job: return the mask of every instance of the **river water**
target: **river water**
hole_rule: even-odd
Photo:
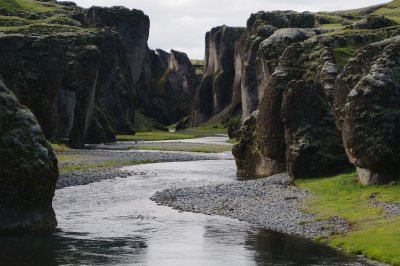
[[[50,235],[11,236],[0,239],[0,265],[366,265],[365,261],[357,257],[350,256],[325,246],[319,245],[304,239],[255,228],[247,223],[223,217],[181,212],[157,204],[148,199],[157,191],[173,187],[194,186],[236,181],[234,160],[221,160],[163,163],[159,163],[126,167],[132,174],[130,177],[104,181],[87,185],[64,188],[56,191],[54,206],[59,224],[58,231]]]

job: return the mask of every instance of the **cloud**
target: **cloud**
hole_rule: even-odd
[[[225,24],[231,26],[245,26],[248,18],[250,14],[262,10],[326,11],[341,10],[356,8],[383,3],[388,1],[380,0],[346,0],[326,1],[304,0],[145,0],[77,0],[75,1],[79,6],[89,7],[94,5],[101,6],[112,6],[119,5],[142,10],[150,17],[151,25],[149,42],[149,46],[154,49],[159,48],[166,50],[174,49],[184,51],[192,58],[203,58],[204,54],[204,39],[205,33],[213,27]]]

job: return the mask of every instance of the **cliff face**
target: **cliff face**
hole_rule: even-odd
[[[26,20],[27,27],[16,27],[9,25],[10,20],[0,19],[0,24],[4,26],[0,38],[0,71],[5,83],[16,95],[21,102],[30,108],[37,118],[47,138],[53,141],[66,141],[73,147],[79,147],[88,142],[100,143],[114,141],[116,133],[133,133],[136,103],[136,94],[135,89],[140,81],[147,49],[147,42],[149,30],[149,19],[140,11],[117,7],[111,8],[102,8],[94,7],[88,10],[72,5],[60,5],[49,1],[44,9],[41,2],[33,2],[47,12],[36,14],[38,19],[45,19],[46,23],[36,24]],[[19,12],[10,9],[10,15],[22,17],[18,21],[24,21],[28,12],[21,8]]]
[[[27,231],[49,231],[54,229],[57,224],[52,206],[52,201],[58,176],[57,159],[51,146],[47,141],[42,132],[39,125],[31,112],[25,107],[20,104],[11,91],[6,88],[3,83],[0,83],[0,123],[1,127],[0,134],[0,232],[3,233]]]
[[[176,123],[179,119],[188,115],[192,98],[194,94],[195,89],[198,84],[198,80],[196,76],[195,71],[188,57],[185,53],[173,50],[167,52],[159,49],[155,51],[149,50],[148,55],[148,59],[145,64],[145,69],[142,79],[144,81],[138,90],[139,108],[143,114],[165,125]]]
[[[43,36],[22,35],[4,35],[0,37],[0,56],[3,60],[0,64],[0,73],[3,77],[6,84],[16,94],[23,104],[29,107],[36,116],[44,131],[47,138],[51,140],[58,140],[69,139],[70,144],[74,147],[80,146],[87,140],[87,130],[91,125],[94,112],[106,112],[113,118],[112,122],[113,128],[119,131],[126,132],[132,131],[134,100],[133,84],[128,74],[124,70],[130,70],[124,58],[122,47],[117,34],[113,32],[100,30],[92,32]]]
[[[398,73],[400,62],[400,40],[397,36],[362,48],[348,63],[338,78],[336,89],[335,105],[337,109],[338,123],[342,130],[343,142],[350,160],[357,168],[358,176],[361,183],[366,184],[386,183],[390,181],[398,179],[400,157],[399,155],[400,117],[398,110],[400,102],[400,81]]]
[[[267,81],[274,71],[278,63],[278,60],[284,49],[292,43],[307,39],[321,32],[314,29],[306,29],[313,28],[315,23],[315,18],[313,14],[305,12],[306,13],[275,11],[273,12],[260,12],[251,15],[247,22],[247,26],[249,33],[249,37],[246,44],[245,59],[241,89],[243,110],[242,119],[246,119],[251,113],[258,109],[258,106],[263,94]]]
[[[368,144],[360,147],[360,134],[367,138],[367,132],[360,133],[362,123],[354,111],[363,107],[368,109],[365,99],[350,104],[348,96],[350,92],[359,82],[361,78],[368,74],[376,60],[384,56],[376,51],[384,47],[366,50],[364,56],[359,56],[352,60],[338,79],[338,75],[348,61],[358,49],[371,43],[396,35],[399,30],[398,26],[376,31],[372,30],[361,32],[354,30],[339,32],[314,28],[309,13],[294,13],[288,17],[288,12],[259,12],[248,19],[248,37],[241,76],[242,112],[243,126],[237,135],[238,141],[233,150],[238,169],[237,175],[251,177],[263,177],[286,171],[292,178],[315,177],[339,173],[350,167],[345,148],[351,162],[362,168],[359,172],[369,180],[390,178],[388,172],[384,173],[380,170],[365,171],[365,169],[376,169],[366,162],[369,155],[362,157]],[[300,28],[292,28],[294,20]],[[387,155],[396,153],[392,150],[387,150]],[[383,136],[383,132],[375,129],[378,135]],[[394,123],[387,121],[388,126]],[[390,146],[377,141],[384,146]]]
[[[116,30],[120,35],[125,52],[126,59],[130,66],[130,69],[133,82],[136,83],[139,81],[142,71],[148,47],[147,42],[149,36],[150,22],[149,17],[139,10],[130,10],[124,7],[120,7],[115,7],[108,8],[100,7],[92,7],[87,10],[85,18],[85,23],[89,26],[104,28],[105,27],[110,27]]]
[[[233,87],[235,75],[234,52],[235,42],[245,30],[244,28],[234,28],[225,26],[221,26],[212,29],[210,32],[207,32],[205,40],[206,45],[205,54],[205,61],[203,78],[200,84],[197,88],[193,100],[190,115],[190,123],[193,127],[206,121],[226,108],[231,104]]]

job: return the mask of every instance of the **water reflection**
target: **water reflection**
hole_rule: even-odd
[[[167,207],[157,205],[149,199],[156,191],[172,187],[193,186],[233,181],[235,177],[235,168],[234,161],[211,161],[149,164],[131,167],[132,172],[141,173],[128,178],[119,178],[81,186],[63,188],[56,191],[54,206],[58,219],[60,231],[50,235],[10,236],[0,237],[0,265],[158,265],[231,265],[295,265],[333,265],[354,264],[358,261],[361,266],[366,264],[361,260],[306,240],[267,231],[260,231],[246,223],[223,217],[198,214],[177,211]]]
[[[40,266],[53,265],[93,265],[122,264],[126,263],[133,264],[144,263],[143,259],[145,256],[147,245],[143,239],[137,238],[120,238],[98,239],[88,239],[87,236],[79,234],[70,234],[64,237],[62,231],[54,234],[45,234],[41,235],[37,234],[26,235],[6,236],[0,238],[0,265],[36,265]]]
[[[370,262],[359,257],[349,255],[340,251],[314,242],[303,238],[288,235],[267,230],[260,230],[255,233],[249,233],[247,236],[246,245],[249,249],[254,251],[254,260],[256,264],[261,265],[375,265]]]

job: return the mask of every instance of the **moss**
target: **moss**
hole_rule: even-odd
[[[369,196],[373,193],[378,196],[373,200],[380,202],[393,202],[400,203],[400,185],[364,186],[358,184],[355,173],[350,173],[318,179],[298,180],[295,183],[302,188],[306,189],[311,192],[312,198],[307,201],[305,207],[307,211],[316,215],[316,219],[323,219],[335,216],[345,219],[350,225],[350,231],[344,234],[331,236],[325,240],[331,245],[342,249],[355,254],[362,254],[372,259],[378,260],[389,264],[400,265],[400,217],[387,214],[383,212],[382,208],[371,206]]]
[[[357,52],[360,47],[354,46],[347,46],[345,47],[337,47],[333,49],[333,50],[337,65],[338,65],[339,69],[343,69],[343,68],[351,57]]]
[[[8,11],[12,13],[21,12],[25,12],[42,13],[54,11],[56,9],[56,5],[47,2],[47,3],[42,2],[33,0],[3,0],[1,1],[0,2],[0,8]]]

